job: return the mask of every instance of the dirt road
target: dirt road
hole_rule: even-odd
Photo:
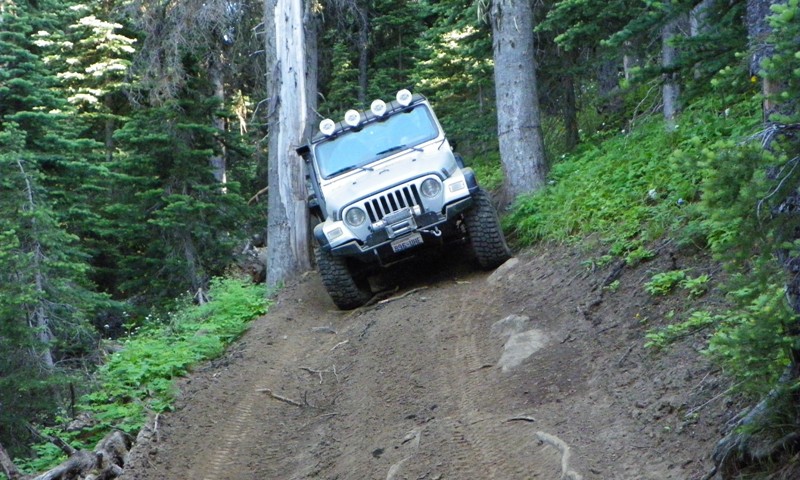
[[[675,296],[654,304],[641,288],[642,281],[666,265],[666,257],[619,273],[620,287],[612,291],[600,287],[614,273],[613,266],[591,272],[583,262],[587,257],[565,248],[543,247],[519,256],[490,275],[444,258],[409,264],[380,281],[396,290],[382,303],[351,312],[337,312],[314,273],[280,293],[277,302],[223,358],[202,368],[182,383],[178,409],[153,421],[151,439],[139,445],[124,478],[141,480],[186,479],[225,480],[264,479],[651,479],[699,479],[711,466],[708,455],[719,436],[717,428],[736,413],[720,394],[727,387],[696,352],[698,339],[689,338],[670,352],[654,353],[642,348],[644,331],[660,323],[666,311],[680,311],[686,299]]]

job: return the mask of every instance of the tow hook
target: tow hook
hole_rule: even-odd
[[[442,233],[438,228],[439,227],[434,227],[434,229],[430,230],[426,230],[426,232],[430,233],[436,237],[441,237]]]

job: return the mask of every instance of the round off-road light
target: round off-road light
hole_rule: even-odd
[[[325,119],[320,122],[319,127],[320,130],[324,135],[329,136],[335,131],[335,122],[330,119]]]
[[[436,180],[432,178],[426,178],[422,183],[420,187],[420,191],[423,196],[430,198],[434,197],[440,193],[441,189],[441,183]]]
[[[407,106],[411,103],[412,97],[411,92],[407,89],[403,89],[398,91],[396,95],[396,99],[399,104],[403,106]]]
[[[345,220],[347,224],[353,227],[358,227],[366,221],[366,213],[360,208],[356,207],[350,209],[345,215]]]
[[[386,113],[387,107],[385,102],[380,99],[375,99],[372,103],[370,108],[373,114],[377,116],[382,116]]]
[[[360,115],[358,111],[351,109],[346,112],[344,119],[346,124],[352,127],[356,127],[360,122]]]

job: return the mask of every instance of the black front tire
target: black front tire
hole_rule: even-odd
[[[481,268],[486,269],[493,269],[504,263],[512,256],[502,231],[497,213],[488,195],[484,190],[479,188],[473,196],[474,205],[464,215],[464,222],[466,226],[470,246]]]
[[[317,264],[323,284],[336,306],[343,310],[349,310],[362,306],[371,299],[372,294],[366,277],[358,278],[348,265],[346,258],[334,256],[318,247],[314,250]]]

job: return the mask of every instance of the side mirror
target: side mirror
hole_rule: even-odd
[[[302,157],[306,162],[310,159],[308,157],[310,153],[310,148],[308,145],[304,145],[296,149],[296,153]]]

